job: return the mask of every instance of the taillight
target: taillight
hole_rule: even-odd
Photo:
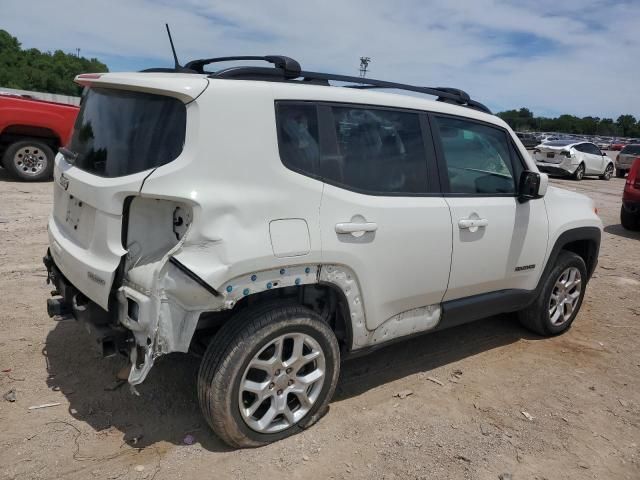
[[[616,162],[619,161],[619,157],[620,155],[619,153],[616,157]]]
[[[533,149],[533,154],[535,154],[540,153],[540,149],[536,148]]]
[[[564,150],[560,152],[560,155],[564,156],[568,158],[571,158],[571,152],[569,151]]]
[[[639,172],[640,168],[640,157],[637,157],[634,161],[627,177],[626,183],[628,186],[632,186],[636,189],[640,189],[640,176]]]

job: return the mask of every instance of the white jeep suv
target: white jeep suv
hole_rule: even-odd
[[[197,388],[200,405],[211,428],[228,444],[239,447],[264,445],[309,427],[326,412],[337,382],[341,359],[407,336],[430,332],[504,312],[516,312],[523,325],[542,335],[555,335],[568,329],[578,312],[598,254],[602,225],[589,198],[550,186],[509,126],[459,89],[421,87],[305,71],[290,57],[237,57],[272,62],[272,67],[236,67],[208,72],[204,68],[220,59],[194,61],[179,69],[134,73],[83,74],[75,80],[87,87],[71,141],[56,158],[53,214],[48,223],[49,249],[44,260],[56,292],[47,304],[50,316],[74,317],[96,335],[105,355],[126,352],[131,363],[128,381],[133,386],[143,381],[158,358],[173,351],[202,354]],[[391,88],[436,95],[439,102],[405,95],[374,92],[373,88]]]

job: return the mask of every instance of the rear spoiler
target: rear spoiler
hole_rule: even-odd
[[[174,97],[186,103],[193,101],[207,88],[209,81],[205,76],[189,74],[168,76],[160,74],[156,75],[148,73],[86,73],[75,76],[74,82],[85,87],[97,87],[112,88],[143,92]]]

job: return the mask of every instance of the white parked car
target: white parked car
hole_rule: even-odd
[[[204,67],[217,59],[190,62],[178,72],[117,73],[81,75],[75,80],[87,89],[70,144],[56,157],[53,213],[48,223],[49,249],[44,260],[56,291],[47,304],[50,316],[74,316],[97,336],[105,354],[124,351],[131,361],[129,384],[141,384],[158,358],[171,352],[204,351],[197,384],[200,406],[211,428],[228,444],[241,447],[262,445],[289,436],[315,423],[327,409],[338,380],[341,359],[413,335],[430,332],[504,312],[515,312],[524,326],[545,337],[566,331],[575,319],[597,262],[602,226],[590,198],[550,186],[508,125],[460,90],[423,88],[368,79],[301,71],[297,62],[286,57],[263,57],[275,67],[236,67],[206,74]],[[362,87],[389,87],[436,95],[440,101],[328,84],[334,80]]]
[[[594,175],[608,181],[614,173],[614,161],[593,143],[569,139],[571,140],[558,140],[538,145],[533,151],[533,157],[539,170],[553,175],[570,176],[577,180],[581,180],[586,175]]]

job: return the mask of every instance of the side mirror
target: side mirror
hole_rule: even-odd
[[[532,171],[523,171],[520,177],[518,192],[518,198],[521,203],[534,199],[543,197],[546,192],[548,181],[548,175]]]

